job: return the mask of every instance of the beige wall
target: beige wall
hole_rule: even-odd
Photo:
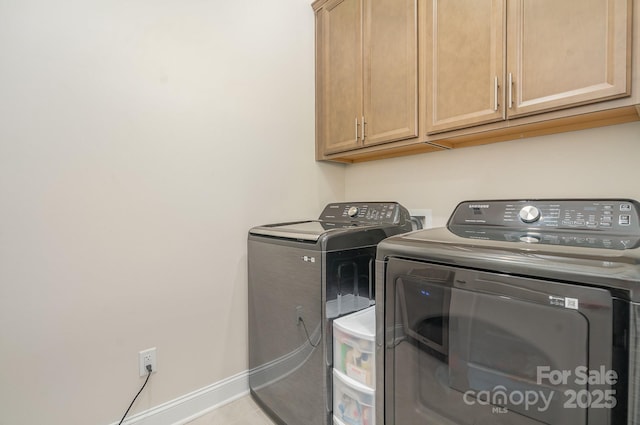
[[[145,410],[247,369],[246,234],[250,226],[281,220],[314,217],[327,202],[344,199],[344,166],[314,163],[313,13],[308,1],[288,0],[199,1],[195,0],[135,1],[23,0],[0,3],[0,425],[107,424],[118,420],[143,381],[138,375],[137,351],[157,346],[159,368],[132,413]]]
[[[411,208],[432,208],[434,226],[443,226],[456,205],[463,200],[484,199],[501,199],[587,197],[626,197],[640,200],[640,122],[508,142],[351,165],[346,168],[346,199],[394,199]]]

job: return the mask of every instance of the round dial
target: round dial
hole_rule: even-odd
[[[354,206],[353,206],[348,209],[347,213],[350,217],[354,217],[358,215],[359,211],[359,208]]]
[[[540,210],[536,207],[531,205],[527,205],[520,210],[519,215],[520,219],[525,223],[533,223],[539,220],[541,216]]]

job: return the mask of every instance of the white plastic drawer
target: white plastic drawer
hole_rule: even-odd
[[[336,425],[347,425],[345,424],[338,418],[334,415],[333,418],[333,424]]]
[[[371,307],[335,320],[333,324],[334,368],[340,372],[371,388],[375,388],[375,307]]]
[[[375,425],[375,391],[360,383],[342,374],[334,369],[333,374],[333,396],[334,394],[333,408],[334,418],[346,425]]]

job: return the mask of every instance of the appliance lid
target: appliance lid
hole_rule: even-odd
[[[396,202],[341,202],[339,203],[330,203],[325,207],[317,220],[311,220],[272,224],[255,227],[249,230],[249,234],[289,239],[317,242],[322,235],[333,232],[342,231],[350,231],[378,226],[404,226],[409,223],[410,217],[408,210]]]
[[[525,201],[470,201],[459,204],[445,227],[414,232],[389,238],[378,244],[377,260],[395,257],[412,258],[474,269],[568,281],[578,281],[582,283],[621,289],[635,302],[640,302],[640,226],[639,205],[635,200],[529,200]]]
[[[324,234],[333,230],[357,227],[363,227],[364,225],[360,223],[328,222],[317,220],[304,221],[284,223],[260,226],[250,229],[250,234],[281,238],[292,239],[316,242]]]
[[[640,248],[624,250],[589,248],[520,242],[509,242],[475,239],[466,239],[455,235],[445,228],[435,228],[387,238],[378,244],[377,253],[377,261],[386,261],[392,258],[410,259],[496,273],[532,277],[569,282],[578,282],[594,286],[616,288],[626,293],[630,300],[640,303]]]

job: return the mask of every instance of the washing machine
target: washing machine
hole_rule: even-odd
[[[640,424],[640,234],[638,201],[623,199],[548,199],[532,200],[467,201],[458,205],[445,227],[391,237],[378,244],[376,266],[377,374],[378,380],[377,423],[388,425],[634,425]]]
[[[418,223],[411,218],[407,209],[395,202],[350,202],[346,203],[332,203],[326,206],[317,220],[311,220],[264,225],[250,229],[248,237],[249,384],[252,397],[277,423],[288,425],[329,425],[332,420],[332,320],[373,305],[375,298],[375,260],[377,244],[387,237],[417,229]]]

